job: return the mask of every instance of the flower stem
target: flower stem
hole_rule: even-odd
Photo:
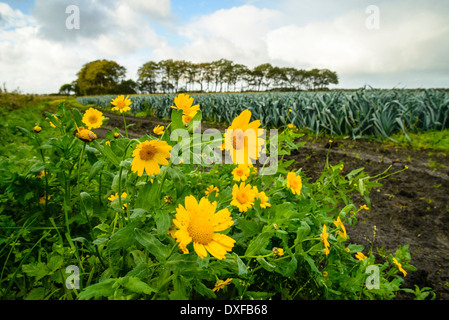
[[[84,142],[81,153],[78,165],[77,183],[77,194],[79,197],[80,193],[80,171],[82,163],[82,162],[84,155],[86,144],[86,142]]]
[[[122,113],[124,124],[126,137],[129,138],[127,130],[127,127],[124,113]]]

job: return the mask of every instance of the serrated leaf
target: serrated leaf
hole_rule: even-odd
[[[51,271],[44,262],[40,262],[35,264],[34,263],[22,265],[22,271],[31,277],[35,277],[36,282],[37,281],[41,279],[51,273]]]

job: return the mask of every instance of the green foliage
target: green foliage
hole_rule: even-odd
[[[201,105],[203,120],[229,124],[243,109],[249,109],[252,113],[254,119],[259,119],[265,127],[279,128],[289,123],[296,125],[300,129],[307,129],[317,135],[322,133],[331,135],[348,136],[355,139],[373,136],[383,139],[389,139],[395,141],[393,135],[401,132],[408,141],[410,134],[422,131],[434,130],[439,131],[449,127],[448,117],[449,113],[449,97],[447,92],[430,90],[412,92],[396,90],[360,90],[353,92],[343,92],[339,91],[325,92],[256,93],[234,94],[201,94],[195,95],[195,102]],[[170,118],[170,107],[173,103],[173,95],[162,95],[160,96],[130,96],[133,112],[138,113],[144,111],[157,117]],[[112,95],[101,97],[82,97],[77,100],[82,104],[94,104],[102,108],[109,108]]]
[[[154,137],[145,136],[140,139],[114,138],[112,132],[108,132],[105,139],[86,143],[74,136],[76,127],[82,126],[80,112],[76,109],[70,110],[62,103],[54,113],[44,112],[55,127],[44,121],[41,133],[35,133],[27,120],[19,131],[21,141],[28,140],[28,161],[21,164],[20,170],[2,170],[0,205],[0,298],[6,299],[270,299],[393,299],[404,281],[400,270],[393,261],[393,257],[409,272],[414,271],[407,244],[393,253],[377,256],[360,245],[350,244],[348,238],[341,235],[343,228],[335,223],[339,217],[348,229],[357,222],[357,213],[363,208],[356,208],[352,199],[355,194],[360,194],[370,206],[369,191],[381,185],[375,182],[392,174],[388,171],[372,178],[361,168],[342,175],[341,163],[333,166],[327,165],[318,180],[313,182],[299,169],[296,173],[302,177],[302,192],[295,196],[287,186],[286,175],[290,164],[281,158],[277,172],[269,177],[253,173],[244,182],[265,192],[271,206],[263,208],[259,198],[247,212],[241,212],[231,204],[234,165],[214,163],[208,165],[172,164],[162,166],[160,175],[139,176],[131,170],[134,149],[141,142]],[[211,255],[201,259],[189,243],[189,253],[182,252],[173,236],[175,216],[180,205],[184,205],[186,196],[193,195],[199,200],[211,184],[220,189],[206,197],[217,203],[217,210],[228,208],[234,224],[222,232],[236,241],[234,246],[222,261]],[[293,127],[281,129],[277,141],[282,156],[300,147],[295,141],[300,135]],[[169,140],[170,133],[179,128],[187,128],[190,134],[195,128],[183,125],[180,112],[174,111],[169,115],[172,120],[161,139]],[[80,273],[80,288],[67,288],[67,266],[78,266]],[[366,286],[368,265],[379,269],[380,288],[370,289]],[[325,254],[322,236],[325,224],[329,233],[329,254]],[[15,168],[15,161],[3,158],[4,168]],[[229,283],[218,290],[217,281],[227,279]],[[355,256],[359,252],[364,252],[368,259],[360,261]],[[208,111],[205,105],[197,116],[198,121]],[[428,290],[424,288],[416,294],[426,299]],[[199,146],[203,152],[210,142],[205,140]],[[191,134],[188,143],[195,143]],[[44,170],[45,176],[36,175]]]

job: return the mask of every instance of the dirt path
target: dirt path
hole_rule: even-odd
[[[362,211],[357,217],[358,223],[354,228],[348,227],[349,241],[365,245],[367,249],[372,245],[376,254],[380,250],[386,250],[393,253],[401,245],[410,244],[412,263],[419,270],[409,273],[405,279],[405,286],[414,289],[415,284],[422,288],[426,286],[433,288],[437,295],[437,299],[449,300],[449,155],[427,150],[417,151],[385,144],[361,140],[335,140],[329,149],[328,139],[318,139],[304,138],[307,144],[290,157],[296,160],[291,168],[301,169],[314,181],[320,176],[328,153],[330,165],[344,161],[344,173],[363,166],[369,175],[374,176],[383,172],[391,165],[391,172],[400,171],[406,164],[409,169],[381,181],[384,185],[371,191],[372,207],[370,211]],[[136,123],[129,130],[130,137],[138,137],[151,132],[156,125],[167,125],[169,122],[156,118],[145,118],[127,117],[127,123]],[[123,128],[122,116],[111,113],[104,113],[111,120],[101,129],[95,130],[100,137],[104,137],[106,131],[115,128]],[[399,298],[412,299],[411,295],[403,293]],[[221,127],[202,123],[202,128]],[[373,232],[376,226],[376,235],[373,243]],[[360,198],[354,201],[364,204]]]

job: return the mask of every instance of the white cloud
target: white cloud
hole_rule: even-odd
[[[270,30],[271,25],[281,18],[281,13],[275,10],[263,9],[248,5],[238,7],[234,7],[230,9],[221,9],[209,15],[200,16],[198,20],[178,28],[179,35],[188,41],[186,45],[182,46],[180,50],[169,50],[176,58],[200,62],[216,60],[223,58],[228,59],[251,66],[268,61],[265,38],[266,33]],[[158,55],[162,58],[162,52]]]
[[[29,15],[12,8],[7,4],[0,1],[0,83],[6,82],[8,88],[13,89],[19,87],[25,92],[47,93],[57,91],[62,84],[73,81],[84,63],[97,59],[113,59],[128,69],[127,76],[136,79],[136,70],[148,60],[177,59],[204,62],[225,58],[251,67],[268,62],[274,65],[308,69],[313,68],[328,68],[338,72],[343,87],[358,87],[366,83],[391,87],[399,84],[409,87],[449,87],[449,26],[446,21],[449,13],[449,2],[434,0],[381,0],[375,1],[380,9],[380,30],[368,30],[365,26],[367,4],[372,4],[372,0],[312,0],[254,1],[252,5],[243,5],[196,16],[187,22],[177,19],[169,0],[94,1],[90,0],[37,0]],[[80,30],[69,30],[64,26],[67,15],[64,10],[70,3],[80,7]]]
[[[127,76],[135,79],[137,70],[147,59],[143,57],[152,47],[164,46],[165,39],[157,35],[148,23],[149,15],[153,14],[155,18],[167,14],[167,6],[156,7],[154,13],[151,12],[150,2],[138,1],[117,3],[115,7],[109,8],[102,4],[96,7],[92,5],[87,10],[80,4],[80,11],[81,19],[80,30],[70,30],[65,28],[65,20],[68,15],[65,12],[65,3],[57,1],[46,1],[47,6],[35,7],[34,16],[26,15],[18,10],[13,10],[6,4],[0,2],[0,12],[1,16],[0,25],[0,84],[6,83],[8,90],[19,89],[24,92],[43,93],[57,92],[62,84],[71,82],[76,79],[76,74],[85,63],[98,59],[107,59],[114,60],[127,68]],[[103,32],[101,26],[96,30],[96,26],[106,25],[108,29]],[[95,18],[101,11],[102,15]],[[90,18],[95,20],[87,23]],[[52,11],[51,8],[59,10]]]
[[[378,78],[382,74],[384,82],[388,77],[397,82],[407,83],[407,78],[400,79],[411,72],[419,72],[424,71],[428,74],[443,69],[449,72],[449,63],[446,57],[449,53],[449,45],[446,41],[449,37],[449,27],[447,23],[447,12],[437,10],[429,6],[406,6],[404,1],[397,1],[393,3],[384,3],[380,8],[380,28],[376,30],[368,30],[365,25],[367,14],[362,10],[354,10],[330,20],[312,23],[302,26],[292,24],[270,31],[267,35],[267,42],[269,57],[297,67],[308,68],[315,67],[336,70],[341,78],[374,75]]]

